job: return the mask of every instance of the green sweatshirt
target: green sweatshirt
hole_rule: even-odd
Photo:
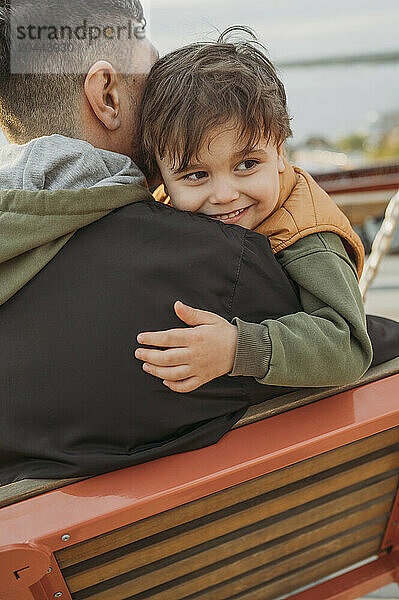
[[[56,134],[35,139],[24,145],[8,145],[0,148],[0,305],[6,302],[51,261],[77,230],[94,222],[120,207],[143,200],[150,200],[151,196],[145,186],[144,175],[128,157],[96,148],[89,143]]]
[[[243,375],[255,377],[261,384],[298,387],[318,387],[342,385],[358,380],[369,367],[372,360],[372,347],[367,332],[363,302],[358,285],[355,266],[351,261],[339,236],[333,233],[320,233],[307,236],[286,249],[276,254],[277,259],[297,288],[304,311],[275,320],[267,319],[260,324],[248,323],[237,318],[233,320],[239,332],[235,362],[231,376]]]

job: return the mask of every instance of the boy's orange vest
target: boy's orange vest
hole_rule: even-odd
[[[348,219],[329,196],[315,181],[308,173],[297,167],[292,166],[285,160],[285,170],[280,176],[280,191],[278,203],[272,214],[256,227],[255,231],[266,235],[269,239],[273,252],[276,253],[290,246],[300,239],[314,233],[323,232],[333,232],[340,236],[349,254],[356,262],[358,277],[360,278],[364,264],[364,248],[359,237],[352,228]]]
[[[311,234],[321,232],[333,232],[340,236],[349,254],[356,262],[358,277],[360,278],[364,264],[364,250],[361,240],[352,228],[347,218],[328,195],[314,180],[308,173],[297,167],[293,167],[285,160],[285,171],[280,174],[280,191],[278,203],[272,214],[270,215],[256,227],[255,231],[268,237],[274,254],[294,244],[297,241]],[[162,185],[154,193],[155,200],[165,203],[169,200]]]

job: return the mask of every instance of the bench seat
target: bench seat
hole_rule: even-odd
[[[55,597],[72,600],[272,600],[289,595],[298,600],[323,599],[348,600],[383,583],[396,580],[399,569],[398,499],[399,461],[399,359],[371,370],[353,389],[300,390],[253,408],[217,445],[80,481],[22,482],[1,489],[3,506],[0,512],[0,600],[43,600]],[[371,565],[350,572],[337,578],[340,596],[328,582],[303,593],[297,590],[365,560]]]

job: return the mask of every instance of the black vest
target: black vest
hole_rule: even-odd
[[[214,443],[242,416],[248,406],[281,393],[282,388],[267,388],[248,378],[223,377],[189,394],[179,394],[169,391],[159,380],[144,373],[134,355],[137,334],[142,331],[183,327],[173,312],[174,301],[179,299],[193,306],[213,311],[230,320],[235,316],[254,322],[300,310],[295,290],[273,257],[265,237],[235,226],[222,225],[207,218],[177,211],[152,202],[143,202],[119,209],[101,220],[80,230],[44,269],[0,309],[0,400],[1,404],[0,479],[2,483],[25,478],[58,478],[99,473]]]

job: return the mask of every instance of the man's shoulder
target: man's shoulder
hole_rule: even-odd
[[[95,246],[104,246],[104,239],[115,248],[123,247],[126,255],[130,256],[130,261],[135,262],[138,254],[144,253],[149,260],[168,260],[175,264],[185,260],[204,267],[204,273],[214,272],[239,273],[243,264],[248,269],[275,270],[278,264],[273,255],[268,240],[264,236],[238,226],[221,223],[203,215],[178,210],[156,202],[147,200],[122,207],[109,214],[94,226],[91,232],[87,232]],[[85,237],[85,231],[80,234]]]
[[[133,228],[141,227],[145,227],[155,232],[159,229],[177,233],[182,235],[189,234],[206,237],[208,235],[215,239],[219,239],[224,241],[233,240],[243,243],[247,238],[250,240],[256,240],[263,244],[265,243],[265,239],[262,235],[235,225],[223,224],[205,215],[182,211],[176,209],[164,204],[150,200],[146,200],[125,206],[108,215],[121,225],[123,221],[128,224]]]

